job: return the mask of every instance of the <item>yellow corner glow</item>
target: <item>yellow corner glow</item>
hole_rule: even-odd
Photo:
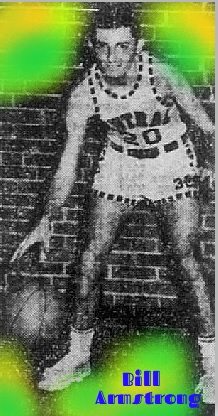
[[[77,14],[80,13],[81,3],[71,3],[69,8],[61,3],[10,3],[7,6],[4,2],[5,6],[1,13],[1,29],[0,33],[1,51],[0,80],[3,85],[3,92],[6,94],[10,92],[17,92],[21,94],[25,91],[28,92],[40,92],[46,82],[54,83],[62,80],[67,77],[67,67],[75,63],[77,58],[80,38],[83,35],[88,19],[87,15],[85,11],[78,19]]]

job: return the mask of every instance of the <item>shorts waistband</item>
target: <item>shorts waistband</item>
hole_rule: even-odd
[[[152,205],[161,205],[167,203],[172,203],[172,202],[187,198],[195,198],[199,199],[199,191],[197,190],[191,190],[187,191],[184,193],[179,192],[174,195],[171,195],[166,198],[152,200],[142,195],[140,197],[140,195],[136,198],[135,199],[126,197],[122,195],[112,194],[95,189],[91,190],[95,196],[109,200],[113,201],[112,200],[132,205],[136,205],[139,201],[144,201],[147,206]]]
[[[133,157],[140,159],[149,158],[156,158],[160,155],[159,148],[156,146],[150,149],[127,149],[127,155]],[[167,153],[172,151],[178,149],[179,145],[177,140],[175,140],[171,142],[164,145],[164,151]],[[124,146],[120,145],[118,145],[112,141],[110,139],[110,146],[116,151],[120,153],[124,153]]]

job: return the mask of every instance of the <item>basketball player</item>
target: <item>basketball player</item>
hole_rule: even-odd
[[[78,156],[84,144],[84,133],[88,120],[93,117],[98,129],[101,121],[106,127],[107,137],[94,178],[89,227],[89,240],[81,258],[79,287],[71,333],[71,346],[68,354],[54,366],[46,370],[38,387],[49,390],[62,389],[74,381],[78,381],[90,373],[90,349],[94,333],[93,322],[98,293],[99,261],[105,260],[113,244],[118,225],[122,216],[132,210],[134,205],[141,200],[145,200],[153,209],[157,208],[168,223],[173,250],[180,260],[184,275],[189,280],[198,302],[200,327],[199,344],[203,360],[204,375],[201,380],[202,384],[204,401],[213,404],[214,372],[214,326],[209,297],[202,273],[200,254],[196,259],[195,247],[199,230],[199,201],[198,197],[200,172],[194,148],[187,133],[187,126],[181,118],[181,108],[206,133],[214,134],[214,126],[184,79],[173,70],[150,55],[148,50],[143,50],[134,30],[131,10],[128,3],[103,3],[104,10],[99,2],[100,11],[96,16],[95,34],[90,45],[95,51],[95,63],[87,73],[84,80],[72,93],[68,103],[67,122],[68,138],[62,158],[51,187],[48,209],[51,204],[61,206],[70,192],[75,181]],[[14,254],[13,260],[20,257],[29,246],[37,241],[44,244],[45,249],[49,249],[49,220],[47,212],[37,227],[26,238]]]

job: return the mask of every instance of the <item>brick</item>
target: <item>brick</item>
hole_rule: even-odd
[[[66,220],[73,221],[84,221],[85,219],[85,217],[86,213],[82,210],[79,211],[75,209],[71,210],[73,209],[68,209],[67,211]]]
[[[167,263],[167,259],[165,255],[163,254],[137,254],[137,264],[143,266],[163,266]]]
[[[146,295],[154,295],[171,296],[175,295],[175,293],[170,284],[164,284],[160,282],[148,282],[141,280],[128,281],[120,280],[108,280],[103,282],[103,290],[111,292],[126,293],[132,293]]]
[[[17,152],[10,152],[12,153],[6,152],[2,152],[2,165],[21,165],[22,163],[22,154]]]
[[[12,221],[4,220],[2,223],[2,232],[5,233],[9,233],[13,232],[18,233],[28,232],[29,230],[29,223],[24,221]]]
[[[203,100],[209,100],[210,98],[211,93],[210,88],[209,86],[201,86],[197,85],[199,86],[194,86],[193,89],[196,97],[197,97]]]
[[[128,254],[121,251],[120,254],[118,251],[115,255],[114,251],[110,256],[110,263],[115,265],[119,265],[128,264],[134,266],[134,265],[143,266],[156,266],[165,265],[166,261],[166,256],[158,254],[135,254],[130,252]]]
[[[158,268],[158,273],[160,280],[164,281],[168,281],[172,283],[172,276],[169,271],[168,268],[167,268],[162,267]]]
[[[61,95],[39,95],[35,96],[31,94],[26,94],[20,95],[16,94],[14,100],[15,105],[19,108],[40,109],[40,108],[44,109],[48,108],[49,109],[60,109],[61,103],[61,99],[62,101]]]
[[[196,71],[197,74],[200,69],[202,64],[201,62],[203,57],[196,51],[195,60],[194,65],[193,63],[192,56],[181,57],[180,54],[179,49],[178,51],[178,56],[172,57],[168,60],[170,64],[176,68],[183,73],[184,73],[184,75],[188,73],[188,71]],[[193,55],[194,57],[194,52]]]
[[[2,233],[2,245],[9,246],[17,246],[19,237],[17,233]]]
[[[53,249],[50,249],[48,254],[46,258],[47,261],[53,263],[65,263],[70,261],[70,255],[67,249],[65,248],[62,247],[62,248],[58,250],[57,249],[51,250]]]
[[[215,9],[215,2],[204,2],[204,6],[206,10],[211,11],[213,11],[214,13]]]
[[[141,32],[140,30],[141,35],[144,40],[148,40],[150,41],[155,39],[155,28],[150,26],[148,26],[145,24],[141,24],[140,29],[141,27]]]
[[[145,239],[122,238],[121,238],[120,238],[118,242],[114,246],[114,248],[122,250],[137,251],[151,252],[155,252],[156,250],[157,244],[155,240]]]
[[[212,58],[206,58],[204,61],[204,65],[205,69],[213,72],[215,68],[215,60],[213,56],[210,57]]]
[[[53,158],[57,155],[55,155],[52,153],[48,155],[42,153],[40,154],[35,154],[24,156],[24,165],[29,166],[51,166],[53,162]]]
[[[65,240],[65,244],[68,249],[68,251],[75,250],[75,246],[77,248],[80,241],[79,238],[79,236],[71,237],[66,236]]]
[[[202,72],[201,71],[193,70],[185,70],[184,68],[184,75],[187,79],[191,86],[193,85],[200,84],[204,84],[204,76]]]
[[[9,93],[9,94],[4,93],[0,93],[0,105],[2,108],[7,107],[12,107],[13,105],[13,96],[14,98],[13,94]],[[1,52],[0,55],[0,61],[1,59],[3,54]]]
[[[17,219],[24,219],[30,215],[32,211],[31,208],[27,209],[22,208],[18,207],[10,207],[10,206],[6,208],[0,208],[0,218],[1,216],[2,220],[7,219],[12,219],[10,220]]]
[[[155,51],[157,51],[157,52],[165,55],[168,51],[171,54],[177,54],[180,56],[181,56],[180,47],[180,42],[167,39],[162,39],[160,36],[160,39],[155,41],[154,48],[155,46]],[[168,58],[169,61],[173,60],[171,56],[170,59]],[[158,31],[157,32],[158,34]]]
[[[74,279],[78,278],[77,277],[77,274],[75,270],[74,266],[78,266],[78,259],[76,255],[74,256],[75,257],[71,256],[70,263],[68,261],[68,264],[66,266],[66,274],[70,277]]]
[[[33,110],[25,109],[21,110],[15,109],[10,109],[5,110],[0,108],[0,119],[4,122],[10,122],[15,124],[19,123],[20,124],[24,123],[31,124],[39,124],[43,122],[43,119],[44,115],[38,110]]]
[[[54,166],[38,166],[35,168],[37,172],[37,179],[41,180],[45,180],[46,179],[52,181],[53,175],[56,170],[55,168],[54,170]],[[33,169],[34,169],[34,167],[30,167]]]
[[[43,193],[43,185],[41,182],[35,181],[19,181],[17,184],[18,193],[25,194],[31,193],[32,194],[38,194],[39,192]]]
[[[101,303],[104,309],[106,310],[106,308],[111,307],[114,303],[114,296],[112,294],[108,293],[106,294],[104,293],[102,297]]]
[[[205,26],[202,27],[209,27],[213,25],[213,20],[207,18],[211,18],[215,15],[212,13],[206,12],[203,10],[199,11],[195,9],[194,11],[190,10],[188,14],[186,10],[185,9],[184,13],[180,10],[179,10],[175,12],[168,12],[168,24],[173,25],[175,22],[178,27],[180,21],[183,28],[186,29],[184,26],[184,22],[186,23],[185,24],[189,25],[193,23],[193,19],[199,20],[199,22],[203,20],[203,18],[205,22]]]
[[[178,301],[176,296],[174,294],[174,298],[170,297],[160,298],[160,303],[162,308],[165,309],[172,310],[176,310]]]
[[[1,143],[2,143],[2,149],[0,150],[17,152],[34,153],[39,153],[37,152],[46,153],[52,153],[56,151],[58,147],[58,146],[55,140],[44,140],[36,138],[37,139],[30,139],[18,137],[13,137],[11,138],[3,139]]]
[[[210,102],[212,103],[203,103],[204,108],[205,110],[209,115],[212,120],[213,123],[215,123],[215,107],[214,103]]]
[[[17,167],[17,166],[10,167],[12,166],[3,166],[5,167],[0,167],[0,176],[3,178],[14,178],[19,179],[23,178],[24,179],[28,179],[32,180],[36,179],[37,171],[37,169],[35,168],[25,168],[21,166]]]
[[[83,207],[83,205],[85,198],[85,191],[84,193],[80,193],[80,195],[76,194],[75,190],[73,190],[74,192],[68,196],[64,204],[65,207],[68,208],[79,208]]]
[[[201,234],[201,241],[214,241],[215,239],[215,231],[213,230],[206,230],[208,231],[203,231]]]
[[[134,223],[134,225],[152,225],[156,225],[156,222],[154,217],[150,215],[145,215],[148,213],[138,211],[134,212],[134,210],[128,217],[128,222],[129,224]]]
[[[53,232],[54,234],[71,235],[76,235],[78,231],[78,223],[75,222],[74,224],[67,222],[57,222],[53,224]]]
[[[70,83],[71,82],[62,80],[62,82],[56,83],[55,83],[49,79],[45,80],[40,80],[40,82],[38,85],[39,90],[44,92],[42,93],[45,94],[61,94],[65,88],[68,89],[70,85]],[[24,93],[31,94],[32,88],[32,81],[25,81],[25,84],[23,90]]]
[[[63,267],[62,263],[53,263],[41,262],[39,263],[40,269],[40,275],[41,273],[48,274],[53,274],[62,275],[63,273]]]
[[[80,168],[77,174],[77,180],[85,182],[86,181],[91,180],[91,174],[89,173],[89,169],[85,168]]]
[[[57,277],[59,278],[54,278],[54,287],[58,290],[66,290],[67,288],[67,279],[62,277],[63,278]]]
[[[165,18],[165,14],[162,12],[150,10],[148,11],[144,10],[146,11],[142,11],[141,16],[141,21],[147,23],[145,24],[154,25],[154,22],[161,22],[161,26],[162,25],[164,24],[166,20]]]
[[[18,189],[17,182],[14,180],[0,180],[0,188],[2,192],[7,194],[7,193],[11,194],[9,193],[16,193],[17,189]]]
[[[117,278],[122,277],[126,279],[156,279],[157,277],[157,268],[153,267],[154,268],[146,267],[136,267],[116,266],[112,265],[112,276],[113,278]]]
[[[199,9],[197,10],[202,9],[203,11],[203,5],[205,5],[201,2],[192,2],[168,2],[164,3],[158,2],[157,1],[156,6],[159,10],[163,9],[169,12],[171,12],[175,11],[175,12],[179,13],[184,10],[185,12],[188,11],[192,12],[194,8],[194,11],[196,6]]]
[[[64,237],[58,236],[52,236],[50,240],[50,248],[53,249],[58,250],[62,249],[64,242]]]
[[[121,304],[130,305],[131,309],[137,308],[136,307],[136,305],[144,305],[144,308],[146,308],[146,310],[152,309],[154,310],[158,308],[158,299],[156,298],[151,298],[140,296],[135,295],[131,296],[127,295],[120,295],[118,292],[114,297],[114,302],[115,306],[119,306]],[[106,297],[108,293],[109,292],[105,292]]]
[[[211,272],[214,276],[215,268],[215,262],[213,258],[209,257],[205,258],[204,259],[203,264],[205,269],[211,274]]]
[[[205,227],[210,228],[214,228],[215,226],[215,220],[214,216],[211,216],[207,215],[205,219]]]
[[[15,128],[15,132],[18,137],[30,139],[33,138],[43,139],[46,133],[46,126],[42,126],[41,124],[37,125],[27,126],[29,125],[22,125],[16,124]]]
[[[85,148],[81,155],[80,153],[79,164],[79,168],[88,169],[88,171],[91,167],[94,159],[94,153],[93,151],[87,152]]]
[[[83,9],[79,10],[77,7],[77,9],[73,8],[68,8],[68,11],[66,15],[66,19],[63,20],[66,21],[67,21],[72,24],[84,22],[84,24],[87,20],[87,10]],[[72,6],[74,5],[73,3]]]
[[[31,195],[21,195],[17,194],[15,195],[3,195],[2,198],[2,205],[12,205],[26,207],[30,206],[32,207],[36,205],[36,197],[35,197]]]
[[[50,209],[50,215],[51,221],[57,220],[58,221],[62,221],[63,219],[63,212],[62,207],[60,207],[52,206]]]
[[[4,136],[6,137],[1,138],[1,150],[4,151],[8,152],[11,151],[18,151],[18,152],[22,151],[22,149],[19,145],[20,143],[12,136],[13,137],[8,136],[10,137]]]
[[[211,243],[209,244],[210,243],[205,243],[204,246],[204,254],[207,256],[213,256],[214,258],[215,254],[215,245]]]
[[[1,135],[6,134],[8,135],[13,134],[14,128],[10,122],[9,123],[5,123],[1,121],[0,126],[0,133]]]
[[[73,190],[76,195],[82,195],[86,193],[87,189],[87,183],[81,182],[75,182],[75,185]]]
[[[115,254],[114,252],[111,253],[109,257],[108,263],[110,264],[119,265],[136,265],[136,255],[135,255],[132,253],[124,254],[124,253],[120,251]]]
[[[155,227],[143,227],[133,224],[133,223],[131,224],[127,223],[125,229],[125,236],[132,237],[145,237],[149,238],[157,237],[158,235],[157,228]]]
[[[211,70],[206,70],[208,71],[205,71],[207,82],[209,85],[214,86],[215,86],[215,72]],[[214,103],[211,103],[211,107],[215,107]],[[213,115],[213,119],[214,121],[214,117]],[[215,108],[214,109],[215,111]]]

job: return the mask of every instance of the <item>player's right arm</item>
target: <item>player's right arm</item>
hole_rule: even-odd
[[[76,169],[78,161],[78,157],[81,147],[83,144],[85,128],[88,117],[89,119],[90,113],[89,102],[86,103],[86,96],[84,96],[84,89],[80,88],[69,100],[68,105],[66,121],[67,127],[67,142],[58,168],[51,185],[49,197],[48,207],[52,204],[59,206],[63,205],[68,195],[71,190],[76,178]]]
[[[90,116],[92,110],[90,106],[89,97],[87,93],[85,81],[83,84],[79,85],[75,91],[72,94],[68,102],[66,121],[67,129],[67,138],[66,145],[64,150],[57,170],[54,176],[49,193],[44,215],[38,224],[26,237],[21,243],[13,255],[11,261],[12,262],[20,258],[29,248],[31,246],[37,242],[42,243],[43,254],[49,249],[50,231],[49,211],[51,206],[62,206],[70,192],[75,182],[76,176],[76,171],[80,150],[83,144],[86,124],[87,120]]]

